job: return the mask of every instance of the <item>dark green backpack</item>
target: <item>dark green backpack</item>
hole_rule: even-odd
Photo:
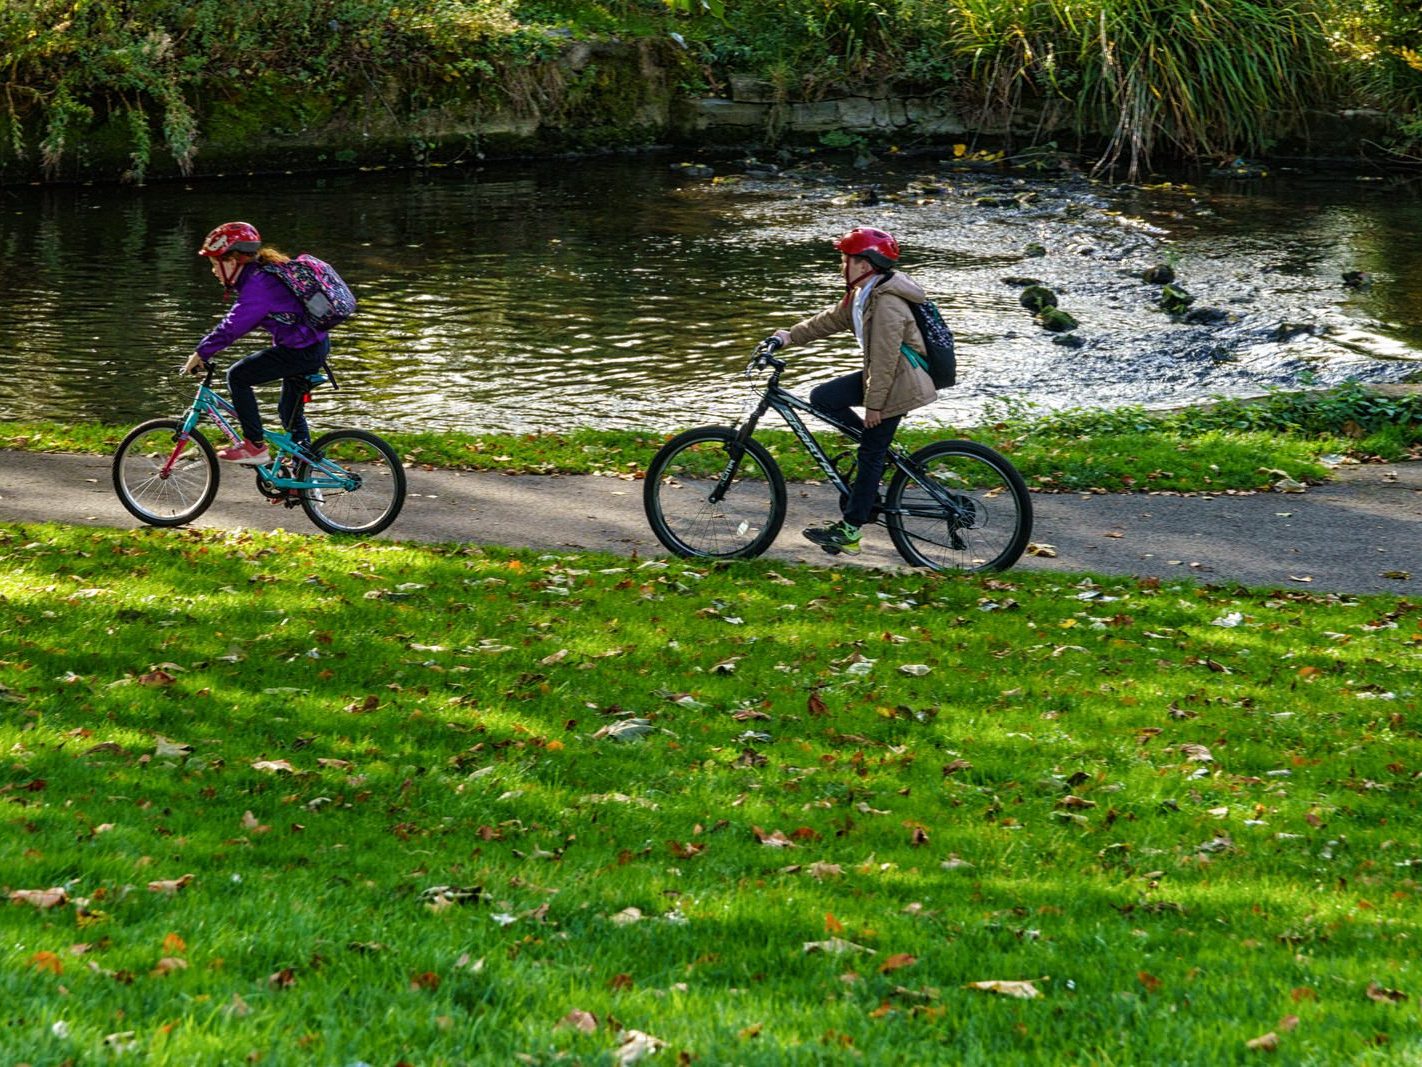
[[[956,382],[956,362],[953,336],[933,301],[920,303],[908,302],[927,349],[925,354],[921,355],[905,344],[901,346],[901,352],[913,364],[928,372],[936,388],[941,389],[953,386]]]

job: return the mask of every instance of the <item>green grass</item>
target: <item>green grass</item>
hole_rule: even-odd
[[[1284,476],[1303,482],[1325,482],[1329,468],[1320,457],[1349,455],[1366,460],[1399,460],[1416,454],[1422,444],[1422,395],[1389,396],[1352,383],[1332,390],[1273,394],[1259,399],[1222,401],[1209,407],[1154,413],[1135,406],[1110,411],[1078,410],[1047,414],[1016,403],[990,413],[987,426],[965,429],[907,427],[896,436],[897,444],[911,451],[941,437],[968,436],[1007,453],[1033,488],[1045,491],[1142,491],[1201,492],[1246,491],[1267,488]],[[432,467],[524,473],[611,474],[636,476],[670,435],[649,431],[577,431],[561,434],[386,433],[408,463]],[[0,421],[0,448],[44,452],[61,451],[98,454],[112,453],[129,427],[82,424]],[[791,481],[821,476],[792,435],[767,424],[757,436],[769,447]],[[820,438],[831,452],[844,443],[828,432]]]
[[[652,1063],[1234,1063],[1260,1060],[1245,1043],[1273,1032],[1281,1063],[1398,1063],[1422,1057],[1418,1025],[1422,607],[1401,600],[1219,590],[1157,581],[1028,575],[964,578],[748,563],[733,567],[272,535],[0,525],[1,891],[66,889],[66,902],[45,910],[21,898],[0,909],[0,1043],[12,1063],[607,1063],[632,1029],[668,1043]],[[1018,1000],[968,984],[1031,980],[1041,996]],[[646,720],[646,734],[620,743],[598,733],[625,719]],[[429,906],[437,886],[480,887],[468,902]],[[592,1013],[592,1033],[558,1023],[576,1011]],[[838,954],[805,948],[837,939],[860,947]],[[173,894],[149,888],[193,876]]]

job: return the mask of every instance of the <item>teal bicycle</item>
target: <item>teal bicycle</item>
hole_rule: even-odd
[[[300,506],[312,523],[328,534],[369,536],[383,531],[398,517],[406,496],[406,477],[400,458],[391,446],[375,434],[356,428],[330,431],[304,447],[285,432],[267,431],[265,436],[272,459],[265,465],[253,466],[258,491],[269,500],[290,507]],[[213,369],[209,367],[188,410],[178,419],[153,419],[134,428],[119,445],[112,464],[113,485],[122,505],[139,520],[152,526],[171,527],[193,522],[209,508],[218,490],[221,465],[213,445],[198,427],[206,417],[235,445],[242,440],[236,413],[229,401],[211,388]],[[306,376],[309,389],[332,383],[325,373]]]

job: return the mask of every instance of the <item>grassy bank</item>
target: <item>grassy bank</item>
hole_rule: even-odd
[[[1102,0],[1024,4],[1009,0],[730,0],[712,5],[675,0],[253,0],[234,5],[220,0],[29,0],[0,7],[0,165],[53,178],[90,176],[93,161],[102,160],[100,177],[141,181],[151,171],[200,172],[206,154],[259,169],[286,165],[281,146],[328,145],[327,166],[387,161],[388,142],[401,142],[404,163],[483,151],[511,121],[528,122],[525,151],[649,143],[676,133],[675,101],[726,94],[732,78],[758,79],[783,103],[881,87],[951,101],[976,132],[1016,131],[1018,139],[1069,137],[1105,148],[1101,161],[1141,168],[1153,157],[1219,158],[1268,152],[1283,139],[1307,133],[1314,109],[1378,108],[1386,131],[1376,147],[1399,158],[1415,158],[1422,141],[1422,16],[1409,0],[1296,0],[1268,5],[1242,0]],[[637,46],[622,65],[608,51],[588,61],[587,46],[614,41]],[[648,129],[647,106],[664,112],[666,129]],[[764,137],[772,143],[784,123],[773,120]]]
[[[1213,591],[1185,584],[1031,576],[955,578],[748,564],[730,567],[210,532],[0,527],[0,738],[8,832],[1,837],[0,1042],[13,1062],[92,1062],[127,1049],[147,1063],[635,1062],[636,1043],[665,1042],[667,1062],[1253,1062],[1266,1046],[1283,1062],[1407,1062],[1418,1056],[1419,800],[1422,608],[1395,600]]]
[[[1346,455],[1361,460],[1398,460],[1417,454],[1422,443],[1422,394],[1390,396],[1354,384],[1327,391],[1276,394],[1260,399],[1221,402],[1209,407],[1162,413],[1131,407],[1108,411],[1074,411],[1045,415],[1026,405],[1010,404],[994,414],[989,425],[961,430],[906,428],[896,440],[910,450],[944,437],[969,436],[1009,454],[1032,488],[1044,491],[1142,491],[1213,492],[1267,489],[1284,477],[1303,482],[1327,480],[1329,462]],[[387,433],[408,464],[499,472],[639,475],[668,435],[642,431],[580,431],[564,434]],[[0,449],[110,454],[130,427],[83,424],[0,422]],[[814,479],[820,474],[788,431],[768,431],[761,435],[792,480]]]

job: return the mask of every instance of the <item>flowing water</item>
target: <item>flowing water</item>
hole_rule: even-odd
[[[1282,177],[1209,186],[1115,187],[1072,176],[1029,178],[952,169],[924,159],[874,171],[872,191],[864,172],[807,166],[776,177],[747,178],[728,162],[725,181],[683,181],[659,155],[610,160],[491,166],[479,170],[223,179],[146,187],[0,188],[0,418],[124,422],[176,412],[192,389],[172,373],[225,309],[220,289],[194,251],[211,225],[237,217],[255,222],[270,242],[290,252],[309,251],[335,263],[359,295],[360,313],[334,336],[334,363],[343,389],[322,395],[312,420],[411,430],[532,431],[604,426],[665,429],[737,417],[749,393],[740,372],[755,341],[838,299],[832,237],[855,224],[881,225],[900,236],[906,270],[936,297],[959,340],[960,385],[915,421],[966,424],[1007,402],[1049,407],[1170,406],[1206,398],[1339,383],[1398,381],[1422,366],[1422,181]],[[1017,300],[1027,277],[1049,286],[1080,324],[1074,349],[1036,325]],[[802,386],[858,366],[850,336],[796,350],[788,382]],[[1214,323],[1187,324],[1157,308],[1161,287],[1140,280],[1144,268],[1166,262]],[[238,344],[237,355],[257,349],[265,333]],[[275,412],[275,387],[263,395],[264,411]],[[1344,284],[1348,271],[1367,275],[1357,287]]]

